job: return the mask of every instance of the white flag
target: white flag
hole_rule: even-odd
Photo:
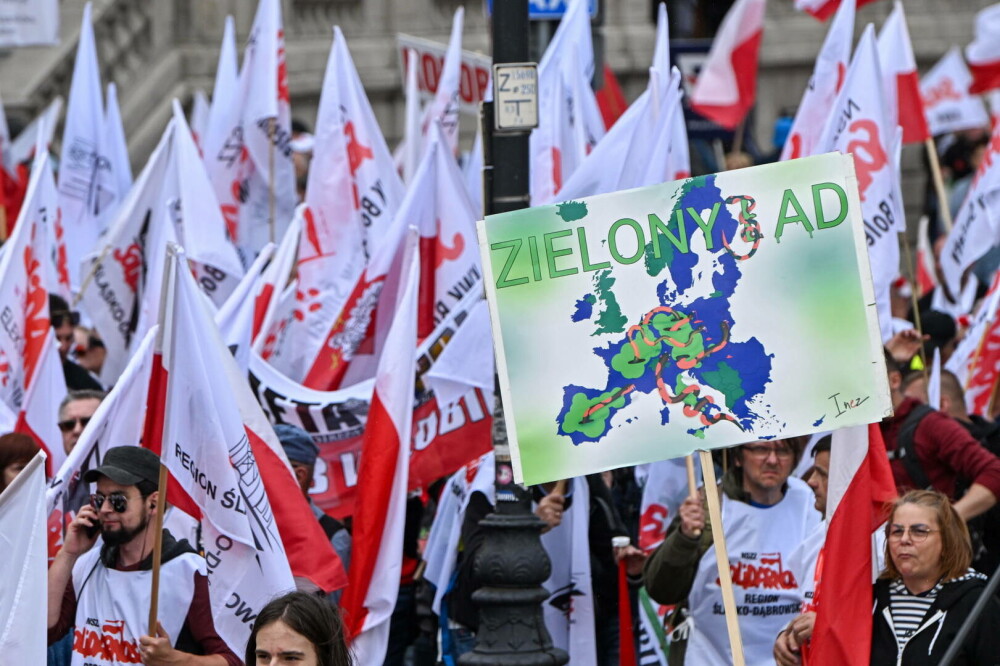
[[[335,28],[333,45],[327,67],[317,124],[316,147],[309,177],[298,262],[298,283],[294,313],[288,318],[283,342],[275,347],[269,361],[290,378],[322,391],[338,387],[350,360],[368,330],[387,265],[378,258],[395,256],[400,237],[400,227],[391,227],[405,192],[339,28]]]
[[[60,206],[68,240],[67,247],[73,288],[79,288],[81,277],[76,270],[84,256],[95,247],[99,233],[96,220],[100,212],[100,200],[95,198],[98,173],[108,166],[102,144],[104,132],[104,115],[100,80],[92,22],[92,4],[88,2],[84,8],[79,41],[76,53],[59,163],[59,182]]]
[[[816,155],[815,147],[830,110],[844,81],[851,54],[855,20],[855,2],[849,0],[840,3],[816,60],[813,72],[799,105],[780,158],[784,160]]]
[[[905,228],[896,167],[900,140],[886,111],[873,26],[869,25],[865,30],[846,75],[845,82],[830,110],[829,117],[815,149],[817,153],[836,151],[853,154],[860,195],[876,300],[883,340],[891,338],[891,315],[889,305],[890,285],[899,272],[899,235]]]
[[[920,89],[931,134],[938,135],[967,129],[984,128],[989,125],[989,118],[981,98],[969,94],[968,90],[973,79],[958,47],[953,46],[927,73],[920,81]]]
[[[450,37],[434,99],[428,106],[423,117],[422,126],[423,144],[426,150],[434,122],[440,123],[452,154],[456,152],[458,139],[459,121],[459,101],[462,49],[462,33],[464,17],[464,8],[460,6],[455,11]]]
[[[10,151],[10,160],[13,168],[31,159],[37,142],[48,147],[51,143],[62,110],[63,100],[62,96],[58,96],[13,139]],[[40,129],[44,129],[44,134],[40,136]]]
[[[118,208],[127,195],[132,185],[132,173],[129,159],[128,148],[117,98],[117,89],[114,83],[109,83],[107,87],[107,99],[102,136],[102,151],[108,167],[99,169],[96,177],[94,199],[98,213],[97,218],[97,227],[100,234],[105,233],[117,212]]]
[[[271,599],[294,588],[292,573],[236,397],[220,380],[229,376],[223,364],[233,362],[222,342],[181,252],[168,259],[169,278],[163,311],[161,352],[165,385],[161,460],[201,512],[205,557],[211,583],[211,605],[217,631],[232,650],[239,652],[245,647],[255,614]]]
[[[60,432],[56,426],[59,403],[66,394],[65,380],[50,319],[45,265],[52,257],[52,236],[50,212],[42,202],[46,200],[45,190],[53,187],[51,169],[47,153],[43,153],[35,162],[25,199],[14,232],[5,244],[0,263],[0,310],[4,323],[0,330],[0,397],[9,411],[17,415],[16,431],[31,435],[48,454],[49,473],[58,468],[65,456]]]
[[[193,95],[192,107],[189,124],[196,144],[201,148],[201,143],[208,125],[210,110],[210,104],[204,91],[200,89],[196,89]]]
[[[4,573],[5,583],[0,589],[0,649],[7,664],[46,664],[47,588],[46,518],[44,509],[45,477],[45,453],[39,452],[0,495],[0,568]]]
[[[532,131],[530,139],[531,171],[531,196],[533,205],[551,202],[556,199],[563,185],[604,135],[604,126],[590,82],[595,66],[587,0],[569,0],[566,11],[538,67],[539,127]]]
[[[247,200],[240,208],[240,245],[249,256],[254,256],[266,242],[280,237],[291,219],[297,199],[291,145],[291,116],[280,0],[259,0],[257,11],[245,51],[241,76],[245,87],[240,92],[245,94],[239,102],[242,109],[241,123],[243,144],[253,168],[251,179],[247,186]],[[270,173],[271,162],[275,172]]]

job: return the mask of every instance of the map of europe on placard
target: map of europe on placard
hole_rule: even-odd
[[[686,454],[694,450],[795,435],[876,421],[889,411],[857,192],[849,159],[827,155],[536,208],[488,218],[480,231],[501,376],[501,389],[517,476],[533,483]]]

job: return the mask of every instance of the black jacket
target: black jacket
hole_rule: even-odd
[[[890,580],[879,579],[874,587],[875,605],[873,612],[873,629],[871,655],[871,666],[899,664],[903,666],[938,665],[984,588],[986,581],[982,578],[954,580],[944,585],[923,620],[920,627],[906,643],[900,659],[897,643],[889,614]],[[994,597],[986,607],[979,620],[968,635],[959,654],[953,663],[954,666],[1000,666],[1000,606]]]

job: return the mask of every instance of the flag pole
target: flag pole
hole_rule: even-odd
[[[75,308],[82,299],[84,294],[90,283],[96,275],[98,268],[105,260],[111,249],[111,244],[106,245],[97,259],[91,266],[80,287],[79,291],[73,296],[71,308]]]
[[[933,138],[929,137],[924,143],[939,204],[938,207],[939,214],[944,224],[946,232],[951,232],[953,225],[950,208],[944,187],[940,164],[935,144]]]
[[[268,118],[268,137],[269,141],[268,150],[268,180],[269,214],[268,220],[269,228],[269,241],[275,243],[275,210],[276,206],[275,189],[275,146],[276,118]]]
[[[160,458],[158,482],[158,496],[155,519],[154,547],[152,557],[152,573],[149,618],[149,636],[157,636],[159,588],[162,552],[163,519],[167,502],[166,498],[168,479],[166,466],[162,462],[162,452],[163,430],[167,421],[160,422],[160,414],[154,414],[150,406],[156,407],[162,405],[160,398],[165,395],[164,373],[162,371],[162,358],[164,338],[164,326],[168,310],[173,308],[174,292],[175,263],[178,252],[177,246],[171,242],[166,248],[167,264],[163,277],[159,313],[159,326],[154,347],[154,366],[151,374],[143,434],[143,446],[151,448],[158,442],[160,449],[157,453]],[[155,432],[159,421],[160,432]],[[158,372],[157,363],[161,366]]]
[[[923,342],[924,336],[917,294],[917,282],[915,268],[909,239],[904,232],[902,243],[909,276],[907,280],[909,284],[911,293],[911,305],[914,317],[914,322],[920,337],[921,345],[920,343],[919,353],[923,370],[925,385],[929,387],[927,360]]]
[[[731,572],[721,516],[721,506],[712,456],[708,450],[699,450],[702,471],[705,482],[707,500],[712,528],[712,537],[715,551],[726,622],[733,659],[733,666],[746,666],[741,636],[739,628]]]

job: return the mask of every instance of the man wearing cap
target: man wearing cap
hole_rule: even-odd
[[[176,664],[238,666],[242,663],[217,634],[213,624],[204,559],[183,540],[179,542],[164,529],[156,636],[148,635],[155,519],[160,503],[157,488],[160,459],[147,449],[131,446],[109,448],[102,465],[85,473],[83,481],[97,485],[89,506],[83,506],[67,529],[64,544],[49,569],[48,626],[50,641],[56,640],[73,628],[72,666],[105,666],[134,663],[153,665]],[[93,548],[99,534],[103,539],[99,549]]]
[[[351,549],[351,536],[343,524],[327,514],[314,503],[309,494],[309,490],[314,484],[315,465],[319,450],[312,438],[305,430],[290,424],[278,424],[273,428],[292,466],[296,479],[314,514],[341,560],[345,571],[349,569]]]

